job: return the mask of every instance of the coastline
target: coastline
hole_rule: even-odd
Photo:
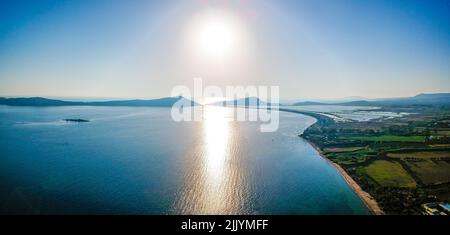
[[[339,165],[335,163],[329,159],[324,155],[322,151],[316,144],[312,142],[307,139],[300,136],[303,139],[309,143],[319,154],[319,155],[329,163],[332,164],[344,179],[345,181],[357,195],[373,215],[385,215],[385,213],[379,206],[377,202],[370,194],[363,190],[357,182]],[[316,119],[316,121],[321,123],[328,122],[328,118],[321,115],[318,115],[311,112],[306,112],[286,109],[280,110],[282,111],[302,114]],[[305,131],[314,124],[312,124],[303,131]]]
[[[319,155],[327,161],[334,166],[344,179],[346,182],[363,202],[367,208],[371,211],[372,214],[377,215],[385,215],[384,211],[380,208],[377,202],[370,194],[363,190],[355,180],[339,165],[333,162],[325,156],[319,147],[310,141],[304,138],[302,138],[306,141],[319,153]]]

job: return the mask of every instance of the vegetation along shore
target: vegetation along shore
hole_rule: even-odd
[[[337,121],[326,115],[311,115],[319,120],[307,129],[300,136],[310,142],[319,152],[322,156],[331,161],[349,184],[374,214],[424,214],[423,205],[432,202],[448,202],[450,195],[450,107],[446,105],[404,105],[381,106],[378,112],[408,113],[408,115],[393,117],[382,117],[366,121]],[[309,116],[309,111],[301,113]]]
[[[324,155],[320,148],[319,148],[313,143],[308,141],[311,145],[319,154],[321,156],[336,168],[337,170],[342,176],[346,182],[358,196],[372,213],[376,215],[385,215],[384,211],[380,208],[377,202],[369,193],[365,192],[353,178],[339,165],[333,162]]]

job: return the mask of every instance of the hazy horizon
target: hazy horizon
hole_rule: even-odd
[[[313,100],[342,99],[355,96],[369,99],[407,97],[423,93],[444,93],[450,91],[450,3],[446,1],[295,1],[291,0],[277,1],[223,1],[219,0],[165,1],[61,1],[43,0],[1,2],[0,14],[0,96],[29,97],[55,97],[109,99],[169,97],[173,87],[179,85],[192,86],[194,77],[202,77],[205,84],[223,87],[230,85],[257,85],[280,86],[280,100],[306,99]]]
[[[129,100],[138,99],[145,100],[167,98],[172,96],[158,97],[95,97],[88,97],[66,96],[41,96],[37,95],[35,96],[0,96],[4,98],[33,98],[38,97],[43,98],[60,100],[67,101],[80,101],[84,102],[99,101],[108,101]],[[412,97],[414,96],[383,97],[378,97],[372,98],[356,96],[347,96],[349,97],[329,98],[313,98],[303,97],[287,99],[280,99],[280,103],[286,103],[307,101],[328,103],[333,102],[346,102],[364,100],[371,101],[388,99],[405,98]],[[248,98],[250,96],[230,98],[224,97],[203,97],[209,99],[209,100],[200,101],[193,99],[195,101],[205,105],[210,104],[217,102],[238,99]],[[450,92],[445,92],[429,93],[425,92],[414,95],[427,94],[450,94]],[[186,97],[185,98],[191,99],[194,97]]]

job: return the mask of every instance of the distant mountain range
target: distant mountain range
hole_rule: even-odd
[[[450,105],[450,93],[436,93],[434,94],[420,94],[413,97],[398,98],[394,98],[374,100],[362,100],[346,102],[327,103],[307,101],[294,103],[293,106],[321,105],[332,105],[355,106],[395,106],[418,105]]]
[[[180,96],[176,97],[169,97],[157,99],[144,100],[142,99],[109,101],[68,101],[38,97],[24,98],[8,98],[0,97],[0,105],[19,106],[122,106],[145,107],[170,107],[175,103],[181,100],[185,104],[190,104],[190,106],[198,106],[199,104],[193,101]],[[450,93],[437,93],[435,94],[420,94],[413,97],[396,98],[373,100],[363,100],[344,102],[327,103],[312,101],[305,101],[292,104],[294,106],[321,105],[332,105],[355,106],[395,106],[418,105],[450,105]],[[256,106],[271,106],[271,104],[263,101],[256,97],[248,97],[240,99],[216,102],[210,105],[223,106],[238,106],[243,107]]]
[[[211,105],[220,106],[228,106],[245,107],[264,106],[271,106],[271,103],[270,103],[263,101],[257,97],[247,97],[245,98],[233,100],[219,101],[211,104]]]
[[[49,99],[40,97],[22,98],[4,98],[0,97],[0,105],[19,106],[122,106],[145,107],[171,107],[176,101],[181,101],[185,104],[190,104],[190,106],[195,106],[200,105],[193,101],[180,96],[178,97],[170,97],[157,99],[145,100],[137,99],[133,100],[101,101],[86,102],[76,101],[66,101],[53,99]]]
[[[354,101],[367,100],[372,100],[365,97],[359,96],[350,96],[348,97],[332,99],[305,99],[307,98],[300,99],[293,99],[281,100],[280,102],[285,105],[291,105],[295,103],[306,102],[328,103],[342,103]]]

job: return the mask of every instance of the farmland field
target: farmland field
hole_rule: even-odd
[[[404,161],[408,167],[423,183],[428,185],[431,184],[437,184],[441,183],[450,182],[450,165],[448,162],[444,161],[422,160],[424,161]]]
[[[387,157],[394,158],[402,158],[400,159],[407,158],[428,159],[435,159],[450,158],[450,152],[448,151],[418,151],[416,152],[411,152],[393,153],[389,153],[388,152]]]
[[[380,136],[355,136],[345,137],[346,139],[355,140],[367,141],[382,142],[424,142],[426,137],[422,136],[406,136],[386,135],[382,135]]]
[[[364,149],[364,147],[349,147],[347,148],[327,148],[323,150],[326,152],[333,152],[337,153],[352,152]]]
[[[381,186],[392,187],[407,187],[412,188],[416,187],[416,183],[414,180],[401,165],[400,163],[383,160],[378,160],[363,169],[366,173],[366,174]]]
[[[345,150],[340,150],[340,152],[335,152],[327,153],[327,157],[331,159],[333,161],[339,164],[347,164],[363,163],[367,161],[369,159],[375,156],[376,153],[372,150],[367,148],[340,148]],[[345,149],[349,149],[346,152]]]
[[[437,131],[437,134],[443,136],[450,136],[450,131],[446,130],[441,130],[443,131]]]

